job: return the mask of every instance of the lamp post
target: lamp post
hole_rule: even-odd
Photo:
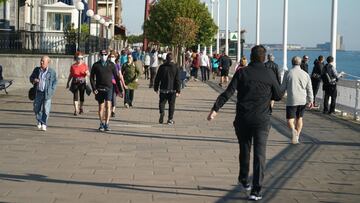
[[[107,49],[108,34],[108,31],[110,23],[109,22],[105,22],[104,24],[106,31],[105,45],[105,49]]]
[[[90,9],[88,9],[86,13],[86,14],[89,18],[89,33],[91,36],[91,19],[94,15],[94,11]]]
[[[225,32],[225,54],[228,55],[229,55],[229,0],[226,0],[226,24],[225,22],[226,26],[224,27],[226,27]]]
[[[76,8],[79,12],[78,19],[78,44],[77,51],[81,50],[80,49],[80,40],[81,24],[81,13],[84,9],[84,4],[80,1],[76,4]]]
[[[105,21],[104,17],[103,19],[102,17],[99,21],[99,22],[102,26],[102,33],[104,31],[103,28]],[[103,36],[102,35],[102,37],[103,37]],[[103,48],[104,48],[104,47],[103,46]]]
[[[91,35],[91,19],[94,15],[94,11],[90,9],[88,9],[86,13],[86,14],[89,18],[88,17],[89,21],[89,38]],[[87,46],[89,50],[94,51],[92,48],[92,46],[91,48],[89,43],[87,44],[90,46]]]
[[[99,22],[101,18],[100,15],[96,14],[95,13],[94,18],[96,22],[96,35],[95,35],[97,39],[96,48],[98,50],[99,39],[98,32],[98,22]]]
[[[217,33],[216,51],[217,54],[221,53],[220,52],[219,48],[220,46],[220,0],[217,0],[217,24],[218,28]]]

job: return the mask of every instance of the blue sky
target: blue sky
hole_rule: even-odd
[[[330,42],[331,15],[331,8],[332,0],[289,0],[288,39],[288,43],[301,44],[308,47],[314,47],[318,43]],[[338,0],[338,33],[344,36],[345,50],[360,50],[360,0]],[[261,14],[260,43],[282,43],[283,4],[283,0],[261,0]],[[127,27],[129,34],[138,34],[142,32],[142,27],[144,15],[144,4],[145,0],[123,0],[123,13],[124,25]],[[256,15],[256,0],[242,0],[241,19],[242,27],[247,30],[245,38],[247,43],[255,43]],[[230,31],[237,31],[237,0],[229,0],[230,9],[229,18]],[[220,28],[225,30],[225,0],[220,0]],[[210,10],[210,0],[201,0],[201,2],[207,2]],[[216,21],[216,5],[214,8],[214,17]]]

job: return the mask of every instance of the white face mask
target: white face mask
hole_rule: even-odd
[[[116,58],[115,57],[111,57],[110,60],[111,62],[115,63]]]
[[[105,62],[107,61],[108,56],[106,55],[102,55],[101,58],[102,61]]]

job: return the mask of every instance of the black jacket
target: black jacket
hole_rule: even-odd
[[[109,61],[108,60],[105,66],[103,66],[101,61],[100,60],[93,64],[90,75],[90,81],[93,91],[97,89],[106,89],[110,90],[113,86],[112,81],[112,76],[114,76],[115,80],[120,92],[123,92],[122,87],[120,83],[119,73],[117,71],[115,67],[115,64]]]
[[[243,68],[236,72],[227,88],[217,99],[212,109],[217,112],[227,101],[234,93],[237,89],[236,119],[235,117],[234,125],[260,126],[267,125],[270,120],[270,101],[273,100],[280,101],[283,95],[281,91],[280,86],[274,74],[271,69],[266,68],[264,64],[259,62],[252,62],[247,67]]]
[[[319,60],[315,60],[314,63],[314,67],[311,74],[311,79],[316,80],[321,80],[321,76],[323,73],[324,67],[324,63],[320,62]]]
[[[230,68],[232,64],[232,60],[226,55],[224,55],[220,58],[219,65],[219,66],[223,68],[224,69],[228,69]]]
[[[166,62],[160,66],[157,72],[155,79],[154,87],[154,91],[158,91],[160,86],[160,90],[163,90],[176,91],[176,93],[180,93],[180,70],[176,64],[172,62]]]
[[[280,85],[281,83],[281,77],[280,72],[278,66],[279,65],[272,61],[268,61],[265,63],[265,67],[270,68],[275,74],[277,80]]]
[[[303,61],[302,61],[300,66],[302,70],[304,70],[307,74],[308,72],[308,63],[306,63]]]

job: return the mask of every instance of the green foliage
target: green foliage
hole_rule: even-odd
[[[76,44],[77,42],[77,36],[78,29],[75,29],[74,24],[70,24],[65,28],[64,33],[64,35],[67,42],[67,44]],[[81,27],[80,42],[85,42],[89,37],[89,26],[86,24],[82,24]]]
[[[0,0],[0,3],[2,3],[8,0]]]
[[[131,44],[138,43],[142,43],[143,41],[143,34],[139,35],[131,35],[127,37],[128,43]]]
[[[171,27],[172,27],[172,33],[171,38],[172,36],[171,44],[176,45],[180,47],[188,47],[192,46],[195,42],[199,29],[199,27],[192,19],[184,17],[177,17],[174,21]]]
[[[202,3],[198,0],[160,0],[154,5],[153,5],[150,11],[150,16],[149,20],[145,21],[144,28],[147,38],[151,41],[155,42],[159,42],[165,45],[173,45],[177,46],[179,44],[174,44],[173,36],[174,30],[180,27],[176,25],[175,20],[179,17],[184,17],[190,19],[198,26],[198,30],[194,41],[192,44],[210,45],[217,30],[217,27],[214,22],[204,3]],[[184,40],[188,37],[186,33],[181,33]],[[193,30],[188,30],[189,33]],[[188,25],[182,25],[186,27]]]

